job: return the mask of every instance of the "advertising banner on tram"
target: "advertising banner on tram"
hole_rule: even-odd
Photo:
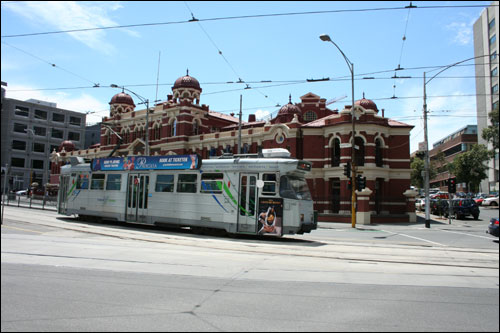
[[[259,208],[258,231],[258,235],[273,235],[282,236],[283,216],[283,199],[279,198],[259,198]]]
[[[138,171],[143,170],[180,170],[199,169],[201,166],[201,158],[196,154],[189,155],[180,155],[158,156],[140,156],[118,157],[97,158],[92,160],[91,167],[92,171],[113,171],[134,170]]]

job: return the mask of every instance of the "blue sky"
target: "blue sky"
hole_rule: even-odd
[[[88,113],[87,123],[95,123],[109,114],[109,100],[120,90],[109,88],[109,84],[123,85],[149,100],[165,100],[177,78],[186,74],[186,70],[202,84],[201,103],[209,105],[211,110],[224,113],[239,112],[239,96],[243,94],[243,119],[247,120],[250,113],[260,116],[280,110],[275,106],[287,104],[291,93],[293,103],[299,103],[301,97],[310,91],[328,100],[348,96],[328,107],[335,109],[351,103],[351,86],[350,71],[342,56],[332,43],[320,41],[319,35],[328,33],[355,66],[355,100],[364,97],[374,100],[379,109],[385,109],[385,116],[415,126],[410,137],[411,151],[416,150],[423,137],[423,71],[428,78],[437,73],[436,66],[445,66],[474,56],[472,27],[483,7],[421,8],[435,6],[489,5],[490,1],[411,1],[418,8],[406,9],[410,2],[393,1],[389,2],[316,2],[312,1],[270,2],[193,1],[179,2],[99,2],[89,1],[25,2],[1,1],[1,80],[8,83],[7,97],[21,99],[34,98],[57,103],[58,107]],[[452,132],[469,124],[477,124],[473,61],[446,70],[427,84],[430,145]],[[78,32],[45,33],[80,29],[162,23]],[[247,16],[306,12],[310,14],[282,15],[241,18]],[[331,78],[323,82],[305,82],[305,79]],[[194,16],[199,22],[187,22]],[[230,83],[240,79],[246,83]],[[47,33],[25,36],[13,35]]]

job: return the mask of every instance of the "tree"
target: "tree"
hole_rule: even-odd
[[[485,164],[490,158],[487,148],[483,145],[473,145],[470,151],[461,154],[453,161],[451,169],[453,173],[456,177],[458,182],[462,182],[466,183],[468,191],[472,191],[477,192],[479,185],[482,180],[487,178],[487,173],[488,168]]]
[[[424,171],[424,162],[421,158],[417,157],[414,157],[411,163],[411,185],[415,186],[418,188],[423,188],[424,186],[424,179],[422,175],[422,171]]]
[[[489,113],[489,118],[491,123],[492,124],[482,130],[482,138],[486,140],[487,142],[492,144],[494,150],[490,153],[494,157],[495,151],[499,149],[499,110],[497,106],[496,108]]]

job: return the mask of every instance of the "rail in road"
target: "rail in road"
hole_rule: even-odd
[[[494,250],[451,247],[403,245],[395,244],[372,244],[326,240],[304,240],[297,236],[287,236],[281,239],[263,239],[255,237],[242,237],[230,238],[165,232],[158,229],[138,230],[129,226],[118,225],[103,225],[80,221],[75,218],[61,217],[52,212],[31,210],[27,215],[25,209],[14,207],[6,207],[4,219],[33,224],[92,234],[107,236],[121,239],[163,244],[246,253],[253,253],[294,257],[307,257],[311,258],[362,262],[369,263],[381,263],[451,267],[493,270],[498,274],[499,264],[499,250]]]

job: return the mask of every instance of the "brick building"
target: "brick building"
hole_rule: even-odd
[[[293,157],[311,161],[314,167],[308,178],[309,187],[322,220],[350,221],[351,195],[347,187],[347,179],[343,174],[343,166],[351,160],[350,135],[352,128],[350,104],[340,111],[327,109],[325,99],[312,93],[308,93],[301,97],[300,103],[293,104],[290,96],[289,103],[283,106],[275,117],[266,121],[257,121],[254,115],[250,115],[248,121],[242,123],[242,153],[257,153],[260,149],[273,148],[287,148]],[[372,222],[391,219],[399,221],[415,220],[411,202],[404,194],[410,187],[409,134],[413,126],[385,118],[374,102],[364,98],[355,103],[357,157],[356,165],[366,179],[367,187],[373,191],[368,199]],[[219,156],[225,153],[237,153],[238,137],[238,118],[212,111],[206,104],[200,104],[202,90],[198,81],[193,77],[186,75],[176,80],[166,101],[155,105],[149,114],[149,129],[150,155],[188,154],[197,153],[205,159]],[[52,177],[57,178],[61,164],[68,162],[70,156],[81,156],[87,158],[106,157],[115,148],[119,138],[112,131],[119,133],[124,140],[113,156],[143,155],[145,150],[146,110],[135,111],[135,103],[130,95],[122,91],[111,98],[110,105],[110,116],[103,119],[100,146],[78,151],[62,151],[51,155],[54,165]]]

